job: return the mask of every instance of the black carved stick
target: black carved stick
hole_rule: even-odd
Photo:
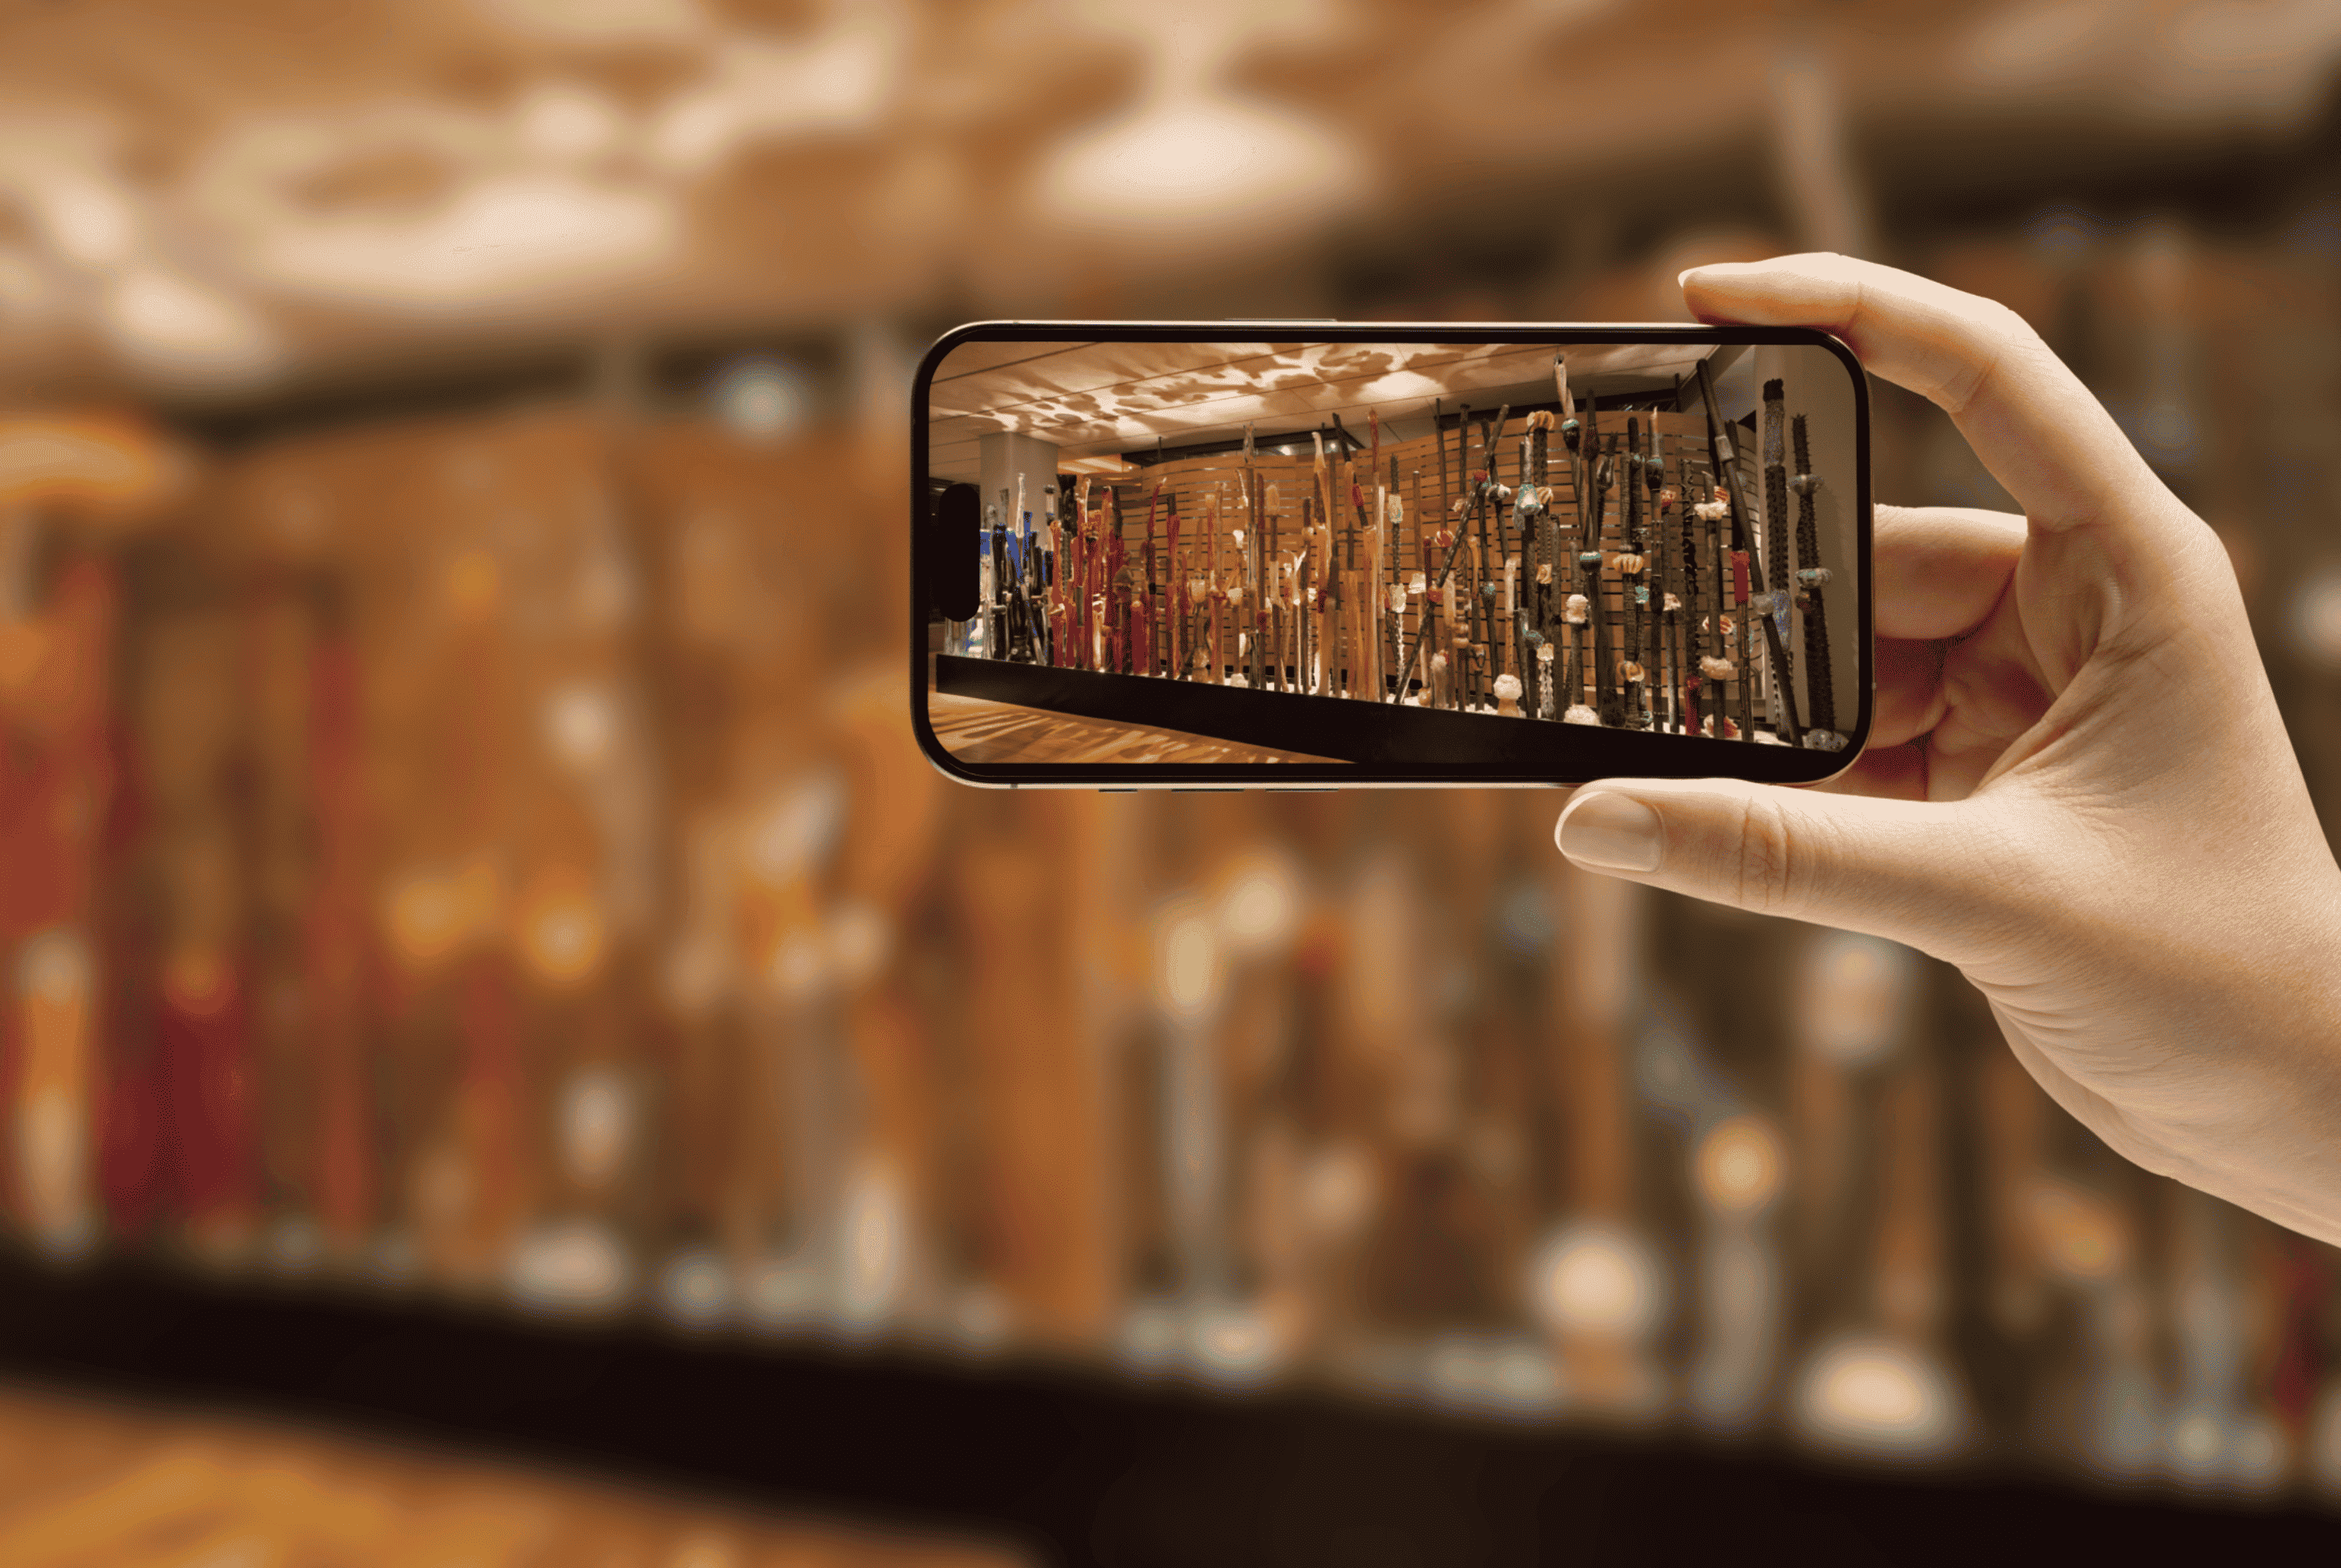
[[[1845,741],[1837,729],[1824,591],[1830,580],[1829,570],[1821,564],[1815,498],[1821,482],[1811,473],[1806,415],[1794,415],[1791,425],[1796,471],[1788,483],[1798,501],[1797,580],[1803,613],[1807,680],[1813,726],[1807,741],[1830,750],[1840,749]]]
[[[1748,513],[1735,449],[1719,412],[1709,356],[1699,361],[1698,371],[1708,437],[1710,461],[1728,502],[1730,551],[1744,562],[1748,547]],[[1737,666],[1739,725],[1743,738],[1752,738],[1752,681],[1748,668],[1747,607],[1742,604],[1738,620],[1738,647],[1728,653]],[[1736,594],[1743,565],[1735,561],[1728,588],[1718,581],[1718,599]]]
[[[1802,737],[1796,700],[1794,673],[1780,630],[1790,606],[1790,573],[1783,381],[1772,378],[1762,388],[1762,450],[1766,491],[1766,593],[1759,605],[1783,722],[1790,744],[1801,746]]]

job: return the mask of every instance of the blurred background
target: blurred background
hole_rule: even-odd
[[[2341,486],[2326,456],[2341,406],[2341,11],[2306,0],[1348,3],[713,0],[0,0],[0,1206],[7,1236],[0,1363],[34,1380],[1,1399],[0,1553],[35,1562],[587,1562],[549,1522],[590,1493],[598,1563],[1289,1560],[1226,1469],[1191,1456],[1025,1490],[1072,1522],[1052,1535],[1007,1494],[935,1502],[916,1444],[831,1494],[772,1457],[950,1406],[964,1448],[1009,1443],[1039,1389],[1147,1422],[1347,1422],[1414,1445],[1412,1520],[1304,1533],[1352,1562],[1463,1562],[1498,1538],[1440,1533],[1496,1494],[1464,1455],[1566,1453],[1579,1477],[1694,1453],[1708,1475],[1828,1476],[1959,1497],[2097,1497],[2096,1521],[2251,1508],[2313,1531],[2341,1495],[2341,1284],[2332,1250],[2123,1165],[2030,1084],[1957,977],[1908,951],[1577,878],[1551,852],[1552,797],[1449,792],[1323,797],[1011,795],[945,787],[906,727],[908,378],[927,341],[974,317],[1679,319],[1680,267],[1806,248],[1866,254],[2004,301],[2033,322],[2229,546],[2313,789],[2341,805]],[[170,1394],[158,1301],[206,1325],[179,1364],[264,1366],[257,1345],[397,1339],[403,1386],[628,1356],[656,1371],[611,1418],[650,1444],[698,1367],[792,1401],[793,1436],[741,1435],[729,1479],[797,1513],[650,1492],[613,1439],[592,1484],[217,1412],[254,1391]],[[1888,501],[2007,504],[1939,414],[1875,385],[1877,493]],[[67,1330],[115,1394],[34,1384]],[[830,1511],[946,1520],[943,1537],[855,1534]],[[1616,1503],[1605,1540],[1666,1526]]]

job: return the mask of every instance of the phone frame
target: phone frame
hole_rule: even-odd
[[[1386,788],[1567,788],[1604,777],[1730,778],[1791,785],[1818,784],[1844,771],[1860,755],[1872,724],[1875,696],[1872,560],[1871,419],[1866,373],[1844,342],[1815,328],[1666,323],[1378,323],[1241,320],[1213,322],[987,321],[964,324],[941,336],[921,357],[911,382],[911,716],[917,744],[938,770],[958,782],[986,788],[1071,788],[1121,792],[1144,789],[1212,792]],[[930,541],[929,395],[935,371],[953,350],[971,342],[1230,342],[1554,343],[1663,342],[1716,345],[1797,345],[1824,348],[1844,363],[1854,387],[1858,671],[1849,687],[1858,707],[1843,749],[1836,752],[1757,742],[1521,720],[1549,729],[1584,764],[1561,769],[1519,767],[1396,768],[1380,764],[1113,764],[1107,772],[1086,763],[985,764],[956,759],[936,738],[928,719],[930,571],[938,561]]]

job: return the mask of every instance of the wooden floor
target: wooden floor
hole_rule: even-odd
[[[1260,748],[1173,730],[1130,725],[929,690],[929,720],[939,741],[957,759],[976,764],[1339,764],[1339,759]]]
[[[1022,1557],[997,1546],[691,1499],[644,1483],[540,1470],[512,1464],[222,1414],[0,1387],[0,1561],[16,1568],[540,1568],[546,1564],[643,1568],[1022,1568]]]

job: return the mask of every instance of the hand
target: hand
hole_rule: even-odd
[[[2127,1157],[2329,1242],[2341,1242],[2341,881],[2278,715],[2224,547],[2154,476],[2097,401],[2010,310],[1900,272],[1831,254],[1688,271],[1685,298],[1706,321],[1816,325],[1845,340],[1869,370],[1941,405],[2026,514],[1878,508],[1874,539],[1878,691],[1868,749],[1828,789],[1805,791],[1724,780],[1612,780],[1577,791],[1556,830],[1574,863],[1728,905],[1869,932],[1954,962],[1987,997],[2017,1058],[2057,1101]]]

